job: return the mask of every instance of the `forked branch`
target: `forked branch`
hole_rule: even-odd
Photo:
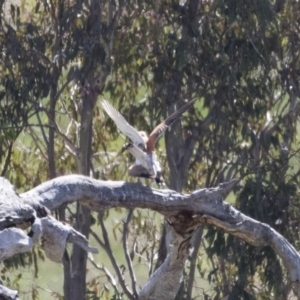
[[[235,185],[237,181],[221,184],[215,188],[197,190],[190,194],[181,194],[171,190],[156,190],[136,184],[119,181],[101,181],[78,175],[69,175],[48,181],[25,193],[20,195],[19,202],[27,209],[22,213],[27,219],[27,224],[31,216],[35,218],[35,212],[29,208],[44,207],[53,210],[62,204],[77,201],[95,211],[99,212],[114,207],[123,207],[128,209],[137,208],[147,208],[158,212],[165,216],[171,229],[168,244],[172,246],[169,250],[167,259],[163,264],[150,278],[148,282],[139,294],[139,299],[149,299],[153,297],[157,299],[171,299],[179,285],[183,268],[189,253],[192,238],[196,228],[203,224],[213,225],[255,246],[271,246],[284,263],[296,293],[300,295],[298,284],[300,280],[300,256],[293,246],[283,237],[267,224],[261,223],[244,215],[223,200]],[[20,206],[13,206],[12,201],[5,201],[7,197],[12,197],[12,193],[0,186],[0,202],[5,202],[6,212],[0,210],[0,225],[2,229],[7,225],[12,226],[15,220],[22,224],[22,218],[16,211]],[[165,280],[158,280],[163,275],[168,280],[169,286],[164,285]],[[9,219],[8,213],[14,217]],[[136,299],[136,294],[131,296]],[[65,236],[62,230],[63,240]],[[53,222],[47,217],[50,223]]]

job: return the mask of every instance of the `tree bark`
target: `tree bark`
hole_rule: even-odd
[[[241,213],[223,200],[233,188],[237,181],[221,184],[215,188],[208,188],[197,190],[190,194],[183,194],[170,190],[156,190],[136,184],[119,181],[104,181],[96,180],[80,175],[68,175],[48,181],[27,192],[20,195],[15,194],[14,199],[19,202],[18,206],[30,207],[34,209],[36,216],[32,226],[33,237],[23,234],[23,238],[28,239],[27,250],[31,247],[39,235],[43,236],[48,242],[44,244],[46,254],[49,255],[49,243],[53,246],[58,244],[59,252],[52,260],[57,261],[58,257],[62,258],[63,252],[66,242],[78,242],[82,248],[88,251],[96,251],[87,245],[87,240],[68,225],[64,225],[49,216],[40,217],[40,212],[37,208],[44,206],[48,209],[53,210],[64,203],[78,202],[94,211],[101,212],[106,209],[115,207],[134,208],[146,208],[154,210],[165,216],[169,227],[167,238],[169,250],[165,261],[152,275],[147,283],[139,294],[139,299],[171,299],[175,296],[181,281],[183,269],[191,247],[191,240],[194,232],[201,224],[213,225],[255,246],[270,246],[282,260],[297,295],[300,296],[300,256],[296,250],[287,240],[268,225],[257,221]],[[12,221],[8,226],[7,221],[13,210],[17,216],[19,209],[14,205],[14,201],[6,201],[7,195],[13,196],[12,186],[10,184],[11,192],[6,186],[2,188],[8,182],[2,178],[0,182],[1,193],[0,198],[0,224],[1,228],[15,226],[21,223],[30,225],[21,214],[19,218],[14,218],[16,225]],[[4,241],[11,240],[17,244],[20,240],[14,237],[16,230],[21,234],[22,230],[17,228],[10,228],[1,230],[0,234],[11,234],[11,239],[0,237],[0,248],[5,249]],[[55,229],[57,241],[51,243],[51,227]],[[7,208],[10,202],[11,208]],[[3,211],[1,207],[8,209]],[[136,298],[132,293],[132,299]]]
[[[164,295],[171,295],[171,289],[175,293],[180,283],[183,267],[187,257],[190,246],[191,237],[195,229],[202,225],[213,225],[255,246],[270,246],[282,260],[297,295],[300,296],[300,256],[294,247],[283,237],[267,224],[261,223],[241,213],[223,200],[235,185],[236,181],[221,184],[215,188],[208,188],[197,190],[190,194],[183,194],[170,190],[157,190],[135,184],[122,181],[101,181],[78,175],[69,175],[46,182],[31,190],[21,195],[24,204],[34,207],[38,205],[43,205],[52,210],[62,204],[77,201],[95,211],[101,212],[106,209],[115,207],[134,208],[146,208],[154,210],[164,215],[172,231],[172,248],[163,264],[151,277],[149,281],[140,293],[141,299],[149,299]],[[167,289],[165,280],[157,280],[163,273],[170,285]],[[177,252],[177,256],[173,253]]]

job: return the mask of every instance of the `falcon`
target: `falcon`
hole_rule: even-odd
[[[102,107],[114,122],[121,132],[130,138],[132,142],[126,143],[122,149],[122,153],[126,150],[130,152],[136,159],[135,163],[131,166],[129,168],[128,172],[129,176],[154,179],[158,185],[164,184],[164,181],[162,177],[162,169],[155,153],[155,144],[166,130],[170,126],[186,111],[193,106],[195,100],[190,101],[177,110],[161,123],[157,125],[148,137],[145,131],[138,131],[128,123],[118,110],[116,110],[108,101],[104,100],[101,103]]]

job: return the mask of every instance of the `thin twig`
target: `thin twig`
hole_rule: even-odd
[[[39,144],[39,143],[43,144],[42,143],[40,139],[36,133],[36,132],[33,131],[32,128],[29,128],[30,135],[35,139],[36,143],[35,143],[37,148],[38,148],[45,161],[48,161],[48,157],[47,156],[42,149]]]
[[[149,267],[149,279],[151,275],[152,275],[154,267],[155,267],[154,263],[155,255],[155,251],[157,254],[156,245],[157,247],[156,238],[156,234],[154,230],[153,231],[153,239],[154,243],[153,241],[151,248],[151,253]]]
[[[69,78],[60,88],[57,92],[56,97],[55,95],[55,100],[56,102],[59,98],[61,94],[69,83],[73,80],[73,78]]]
[[[214,261],[212,256],[209,256],[208,259],[211,263],[212,265],[212,269],[214,270],[218,269],[217,268]],[[203,239],[202,238],[201,243],[205,251],[206,254],[208,251],[208,249],[205,244]],[[220,281],[217,273],[214,273],[217,283],[220,283]]]
[[[127,240],[128,232],[128,226],[133,214],[133,209],[130,209],[126,220],[124,223],[123,228],[123,246],[124,252],[128,267],[131,280],[132,284],[132,289],[134,294],[137,299],[138,297],[138,295],[136,287],[136,279],[133,268],[132,263],[128,249],[128,244]]]
[[[18,126],[14,125],[10,126],[0,126],[0,129],[22,129],[29,127],[38,127],[49,128],[53,128],[53,126],[49,125],[32,124],[25,124],[27,125],[22,125]]]
[[[103,220],[103,213],[99,213],[99,221],[102,232],[102,234],[104,241],[105,247],[103,248],[106,252],[117,275],[121,286],[122,287],[124,292],[127,296],[128,298],[133,300],[136,299],[134,295],[132,293],[127,287],[121,271],[117,263],[116,259],[113,254],[110,244],[106,228],[105,227]]]
[[[13,152],[12,148],[13,148],[14,141],[10,141],[9,148],[8,146],[7,152],[8,152],[7,154],[3,168],[2,167],[1,177],[5,176],[6,173],[11,159],[12,152]]]
[[[93,257],[92,254],[89,253],[88,257],[90,262],[91,262],[94,267],[103,272],[114,289],[116,294],[119,296],[117,297],[121,297],[120,292],[118,289],[117,284],[113,276],[109,271],[108,269],[103,266],[103,263],[102,266],[101,266],[95,262]]]
[[[38,121],[40,125],[40,127],[45,143],[48,149],[49,142],[46,134],[43,127],[39,113],[39,111],[37,111],[36,114]]]
[[[192,294],[194,282],[196,266],[198,251],[202,240],[203,232],[203,227],[199,227],[195,236],[193,240],[193,245],[194,249],[190,259],[190,271],[188,276],[187,291],[187,298],[188,300],[192,299]]]
[[[107,252],[106,246],[105,244],[95,232],[91,229],[90,228],[90,233],[95,239],[102,248]]]
[[[249,38],[249,40],[251,44],[253,47],[253,48],[259,57],[260,57],[264,64],[266,64],[266,62],[263,56],[258,50],[254,43],[253,42],[251,38]]]
[[[45,111],[48,117],[52,122],[52,123],[54,126],[56,131],[63,139],[68,146],[70,150],[71,150],[74,155],[77,153],[77,149],[75,145],[72,142],[65,134],[61,132],[56,122],[55,121],[54,119],[53,121],[50,115],[47,111]]]
[[[221,275],[222,279],[223,293],[224,295],[228,295],[229,293],[229,287],[228,280],[226,272],[224,258],[222,254],[218,256],[218,259],[220,268],[219,268]]]

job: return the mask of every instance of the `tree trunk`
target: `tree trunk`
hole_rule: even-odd
[[[90,87],[88,93],[84,93],[82,99],[81,123],[80,134],[80,143],[77,160],[78,162],[78,172],[89,177],[91,161],[92,126],[93,114],[94,106],[96,102],[98,94],[93,91],[94,83],[92,77],[93,74],[90,74],[90,80],[86,82],[86,86]],[[85,299],[86,289],[86,273],[87,253],[80,247],[74,244],[73,253],[71,259],[71,264],[69,264],[70,269],[69,269],[67,281],[64,286],[65,300],[80,300]],[[75,229],[84,235],[88,239],[91,221],[91,210],[77,202]]]

